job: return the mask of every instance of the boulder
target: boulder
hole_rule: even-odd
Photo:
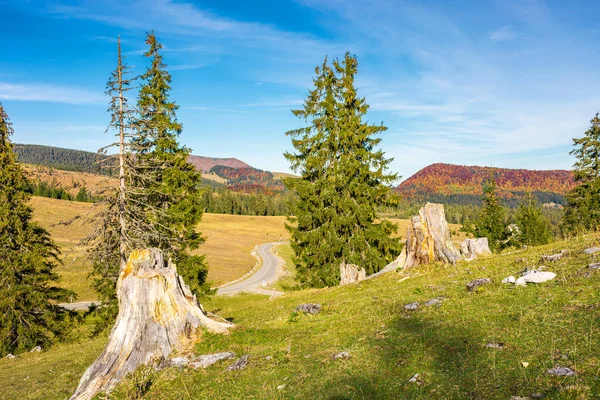
[[[568,251],[566,250],[562,250],[561,252],[556,254],[550,255],[543,255],[541,258],[542,261],[551,262],[553,262],[561,259],[564,255],[568,254]]]
[[[308,303],[306,304],[301,304],[296,307],[295,311],[298,312],[302,312],[308,314],[315,315],[321,312],[321,304],[316,304]]]
[[[542,283],[553,279],[556,277],[556,273],[544,271],[535,270],[531,270],[516,280],[515,283],[516,286],[524,286],[528,283]]]
[[[564,376],[574,376],[577,374],[571,369],[566,367],[562,367],[558,366],[551,369],[547,370],[547,373],[551,375]]]
[[[478,257],[487,255],[491,254],[491,250],[490,252],[487,236],[482,238],[470,239],[466,239],[461,243],[460,248],[460,252],[463,257],[470,260],[474,259]]]
[[[350,284],[351,283],[355,283],[366,279],[366,272],[364,268],[360,268],[354,264],[350,264],[342,263],[340,266],[340,285]]]
[[[247,366],[249,355],[246,355],[242,356],[231,365],[227,368],[227,371],[231,371],[240,370],[244,369]]]
[[[472,291],[484,285],[490,284],[491,280],[488,278],[479,278],[469,282],[466,286],[468,291]]]
[[[600,248],[598,247],[592,247],[584,250],[584,254],[594,254],[600,251]]]
[[[418,302],[414,302],[412,303],[406,304],[404,307],[404,309],[411,311],[413,311],[418,309],[420,304]]]

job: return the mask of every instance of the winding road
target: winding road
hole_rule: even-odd
[[[284,260],[270,250],[275,246],[286,243],[287,242],[272,242],[267,244],[258,245],[253,253],[261,262],[259,268],[250,272],[245,276],[233,282],[228,283],[218,288],[217,295],[230,295],[243,292],[251,292],[275,296],[284,293],[264,287],[275,282],[279,277],[283,270]],[[62,307],[74,311],[86,310],[93,304],[100,304],[96,301],[85,301],[74,303],[64,303],[58,304]]]
[[[252,292],[270,295],[279,295],[283,293],[273,290],[265,289],[266,285],[274,283],[280,276],[284,263],[283,259],[271,251],[273,247],[286,242],[272,242],[257,246],[255,255],[262,261],[257,271],[252,271],[246,276],[236,281],[229,283],[218,288],[217,294],[221,295],[228,294],[233,294],[243,292]]]

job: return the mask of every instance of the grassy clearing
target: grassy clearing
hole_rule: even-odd
[[[202,371],[167,369],[159,374],[146,399],[238,398],[355,399],[507,399],[514,395],[527,396],[540,392],[547,399],[590,399],[600,393],[600,358],[597,351],[600,341],[600,292],[600,272],[587,269],[589,263],[600,258],[583,254],[582,249],[600,243],[599,235],[470,262],[460,262],[456,267],[426,266],[343,287],[291,292],[271,300],[259,294],[212,298],[204,304],[206,309],[234,320],[238,327],[228,336],[206,334],[196,348],[196,354],[227,351],[250,355],[249,367],[239,372],[226,372],[227,361]],[[101,339],[76,345],[63,345],[41,354],[28,354],[14,360],[0,360],[5,385],[3,396],[8,399],[38,398],[62,399],[76,386],[77,378],[101,350]],[[558,274],[556,280],[522,288],[501,284],[500,280],[529,266],[539,266],[540,255],[558,252],[565,247],[570,255],[546,267]],[[316,316],[296,315],[292,312],[299,303],[314,302],[323,304],[323,311]],[[478,277],[490,277],[492,284],[477,292],[467,292],[465,284]],[[403,305],[416,301],[422,303],[437,297],[443,298],[443,305],[406,311]],[[547,369],[558,365],[575,369],[576,377],[557,377],[546,374]],[[332,360],[332,355],[347,350],[352,356],[347,360]],[[487,343],[504,343],[504,349],[485,348]],[[126,383],[115,393],[114,398],[124,398]],[[419,373],[419,383],[408,381],[415,373]]]
[[[289,239],[284,226],[285,217],[264,217],[205,214],[199,228],[207,241],[199,248],[198,253],[206,254],[209,267],[208,279],[216,286],[237,279],[250,271],[257,261],[250,253],[257,244]],[[69,220],[79,215],[84,217],[91,209],[93,204],[52,199],[33,196],[30,203],[34,211],[34,220],[47,229],[63,253],[63,264],[56,270],[62,277],[61,285],[75,291],[78,295],[79,300],[95,300],[95,294],[90,287],[87,277],[92,268],[86,260],[86,250],[76,246],[90,231],[92,226],[83,223],[85,218],[81,218],[68,226],[58,224],[62,221]]]
[[[273,285],[274,289],[284,291],[288,290],[298,284],[295,278],[296,271],[295,264],[293,260],[293,250],[289,244],[282,244],[274,247],[274,251],[283,259],[285,263],[283,267],[284,273],[282,277]]]

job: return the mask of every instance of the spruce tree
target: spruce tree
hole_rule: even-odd
[[[354,80],[357,70],[357,59],[347,53],[342,62],[336,60],[330,66],[326,58],[321,67],[316,67],[316,76],[313,80],[314,88],[310,91],[302,109],[292,111],[295,116],[309,122],[310,126],[286,132],[292,139],[294,153],[286,152],[285,156],[290,162],[293,170],[301,175],[300,179],[285,178],[285,186],[297,194],[298,199],[293,208],[294,217],[289,217],[287,227],[291,234],[291,245],[294,251],[298,277],[302,284],[314,287],[330,286],[340,284],[340,263],[351,263],[363,268],[370,274],[378,271],[393,259],[399,251],[400,243],[389,236],[396,231],[396,226],[388,221],[377,221],[376,207],[386,201],[390,193],[390,186],[397,176],[386,172],[392,159],[386,159],[383,151],[378,148],[381,139],[375,136],[388,129],[382,125],[371,125],[363,121],[368,109],[365,99],[357,96]]]
[[[591,121],[591,125],[582,138],[573,138],[574,149],[569,153],[577,157],[574,166],[574,179],[579,184],[568,193],[562,227],[566,234],[575,234],[590,231],[597,231],[600,227],[600,117],[598,112]]]
[[[549,221],[543,215],[541,206],[536,198],[528,192],[523,198],[517,209],[515,217],[516,223],[520,230],[518,241],[521,245],[534,246],[546,244],[550,242],[552,238]]]
[[[497,187],[495,179],[491,173],[489,178],[483,185],[483,194],[482,199],[483,203],[483,207],[473,224],[468,224],[463,226],[462,230],[477,237],[487,237],[489,245],[491,251],[496,252],[500,251],[507,239],[506,226],[506,219],[505,212],[497,193]]]
[[[0,311],[0,356],[4,356],[8,353],[17,353],[31,350],[35,346],[47,347],[56,339],[62,339],[69,331],[74,321],[73,314],[56,305],[56,302],[65,301],[74,296],[73,292],[53,286],[60,279],[55,270],[58,260],[59,251],[46,230],[32,222],[32,209],[26,204],[30,196],[21,189],[28,183],[21,166],[16,159],[10,137],[13,133],[12,124],[0,102]]]
[[[146,43],[150,47],[144,56],[152,63],[140,78],[142,82],[139,92],[137,103],[138,116],[135,122],[135,133],[131,144],[135,160],[132,176],[132,185],[143,189],[131,195],[133,201],[143,206],[146,220],[151,224],[151,228],[142,233],[141,239],[147,247],[156,247],[161,249],[174,259],[179,273],[194,292],[198,294],[207,290],[205,282],[208,269],[203,256],[188,253],[197,249],[203,240],[197,229],[203,213],[200,185],[202,176],[188,160],[191,150],[178,142],[178,138],[182,131],[182,125],[177,121],[176,113],[178,106],[169,97],[171,89],[171,76],[167,71],[160,51],[162,47],[153,33],[148,33]]]

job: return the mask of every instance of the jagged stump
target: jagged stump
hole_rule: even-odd
[[[418,216],[413,216],[407,231],[406,245],[400,257],[395,261],[397,268],[406,268],[437,261],[441,261],[445,263],[455,264],[460,258],[460,254],[455,247],[452,241],[447,223],[445,218],[444,207],[440,204],[427,203],[424,207],[420,209]]]
[[[119,313],[105,349],[102,353],[83,375],[77,388],[71,399],[89,399],[99,392],[106,392],[113,388],[122,378],[142,364],[163,365],[174,350],[182,349],[195,340],[198,328],[205,328],[213,332],[226,333],[233,324],[213,320],[206,316],[189,289],[177,273],[175,265],[165,260],[162,252],[158,249],[134,250],[117,280],[117,294],[119,302]]]

